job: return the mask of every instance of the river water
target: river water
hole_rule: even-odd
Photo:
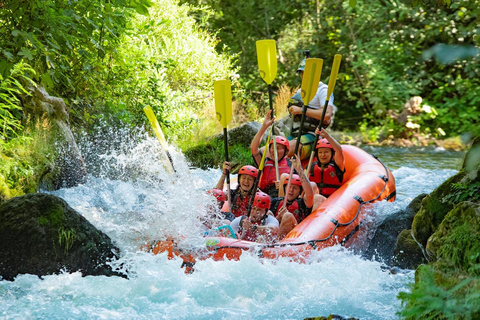
[[[195,241],[201,238],[202,228],[198,218],[212,201],[204,192],[216,184],[220,171],[189,168],[182,154],[170,147],[177,173],[171,174],[166,170],[164,154],[159,150],[158,141],[142,133],[128,139],[120,132],[109,132],[108,137],[82,137],[80,144],[91,174],[87,183],[78,187],[58,190],[52,194],[60,196],[98,228],[110,236],[122,251],[121,259],[112,264],[128,274],[128,278],[83,276],[79,273],[46,276],[41,279],[32,275],[20,275],[12,282],[0,281],[0,319],[298,319],[336,314],[364,319],[396,319],[401,304],[397,297],[399,292],[408,290],[408,284],[414,281],[414,270],[404,270],[393,275],[381,262],[364,260],[360,253],[340,246],[326,249],[316,254],[307,265],[286,261],[261,261],[253,256],[243,255],[240,261],[198,261],[193,274],[185,275],[179,259],[168,260],[164,254],[154,255],[139,250],[139,243],[146,237],[153,239],[172,234],[188,235]],[[416,195],[430,192],[450,176],[456,173],[460,165],[462,154],[433,148],[402,149],[362,147],[366,151],[379,157],[392,171],[397,183],[397,201],[393,203],[382,202],[374,205],[371,215],[371,228],[387,216],[405,208]]]

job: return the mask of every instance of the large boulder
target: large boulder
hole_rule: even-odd
[[[427,195],[425,194],[421,194],[414,199],[407,207],[405,210],[401,210],[387,217],[377,228],[373,237],[369,243],[368,249],[363,254],[366,258],[384,262],[388,265],[392,265],[392,259],[395,255],[395,250],[399,236],[403,230],[411,229],[412,222],[415,215],[420,209],[422,199]],[[405,235],[400,238],[404,239]]]
[[[64,271],[71,272],[80,271],[84,275],[120,275],[108,265],[109,261],[116,258],[118,250],[107,235],[98,230],[81,215],[74,210],[62,199],[53,195],[37,193],[14,198],[0,205],[0,278],[12,280],[19,274],[34,274],[40,276],[59,273]]]

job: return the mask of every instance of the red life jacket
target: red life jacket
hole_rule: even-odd
[[[248,213],[248,206],[250,198],[252,198],[247,195],[243,200],[240,196],[240,192],[236,189],[232,190],[231,191],[231,213],[236,217],[249,214]],[[228,202],[226,202],[227,208],[228,206]]]
[[[311,208],[307,208],[302,198],[298,198],[291,202],[292,203],[287,202],[287,211],[293,214],[296,219],[298,223],[300,222],[308,216],[311,212]],[[284,199],[286,198],[282,197],[277,198],[272,200],[273,206],[271,207],[271,211],[275,213],[275,216],[277,216],[280,209],[283,205]]]
[[[273,185],[273,188],[275,188],[276,174],[275,165],[275,161],[269,158],[267,158],[265,162],[262,174],[260,178],[258,186],[261,190],[265,192]],[[279,176],[283,173],[290,173],[290,167],[288,162],[285,156],[283,159],[279,160],[278,164]]]
[[[325,165],[321,165],[317,161],[310,171],[309,176],[309,180],[316,183],[319,189],[319,193],[326,197],[330,196],[334,192],[342,185],[343,181],[343,176],[345,172],[340,169],[333,159],[332,161]]]

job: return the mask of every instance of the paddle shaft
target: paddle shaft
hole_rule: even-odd
[[[265,161],[266,157],[266,153],[270,138],[272,134],[273,130],[273,125],[272,127],[269,134],[267,138],[267,143],[263,154],[259,165],[259,168],[257,176],[255,179],[254,184],[251,190],[250,191],[250,195],[251,197],[247,206],[247,216],[250,217],[250,214],[251,208],[253,204],[254,199],[261,175],[263,171]]]
[[[272,124],[273,139],[274,155],[275,166],[276,174],[276,180],[279,180],[279,174],[278,161],[277,146],[275,137],[274,126],[274,121]],[[274,115],[273,105],[272,92],[272,88],[270,84],[268,84],[269,103],[272,119]]]
[[[299,130],[297,140],[295,146],[294,156],[297,155],[299,147],[303,128],[306,115],[306,111],[308,107],[307,105],[303,104],[302,109],[302,113]],[[291,178],[293,174],[294,166],[295,166],[296,158],[292,158],[292,165],[290,169],[289,179],[285,191],[285,198],[282,207],[286,207],[287,202],[287,198],[290,187],[291,182]]]
[[[316,146],[319,136],[316,132],[313,144],[313,150],[311,151],[309,161],[307,167],[307,173],[309,173],[315,152]],[[321,130],[328,106],[329,101],[329,97],[327,96],[322,113],[321,119],[318,126],[317,125],[317,129]]]
[[[227,196],[228,202],[228,211],[231,212],[231,200],[230,181],[230,171],[228,170],[226,170],[226,176],[227,190],[228,198]],[[224,140],[225,160],[227,162],[229,162],[228,145],[228,138],[227,127],[223,128]]]

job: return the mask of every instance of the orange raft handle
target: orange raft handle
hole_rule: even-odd
[[[386,174],[378,177],[384,181],[384,186],[380,192],[377,196],[365,202],[361,197],[357,196],[353,197],[360,203],[360,205],[354,217],[349,221],[345,223],[340,223],[339,221],[332,218],[331,221],[335,226],[331,233],[326,237],[322,239],[314,239],[302,242],[288,243],[262,244],[258,244],[259,249],[257,253],[260,257],[262,254],[262,249],[267,248],[283,247],[292,246],[310,245],[312,248],[317,249],[317,243],[326,241],[330,239],[336,231],[338,227],[343,226],[347,226],[354,222],[357,218],[360,212],[363,205],[376,201],[385,191],[387,187],[388,183],[390,179],[390,173],[386,165],[381,161],[374,155],[370,155],[374,158],[384,167]],[[351,233],[347,235],[345,239],[341,241],[341,245],[344,245],[347,240],[352,237],[355,232],[359,230],[359,226],[356,226]],[[222,249],[237,248],[239,247],[227,246],[219,246],[217,247],[210,248],[211,251],[217,251]],[[393,201],[396,195],[396,191],[394,189],[385,199],[388,201]]]

